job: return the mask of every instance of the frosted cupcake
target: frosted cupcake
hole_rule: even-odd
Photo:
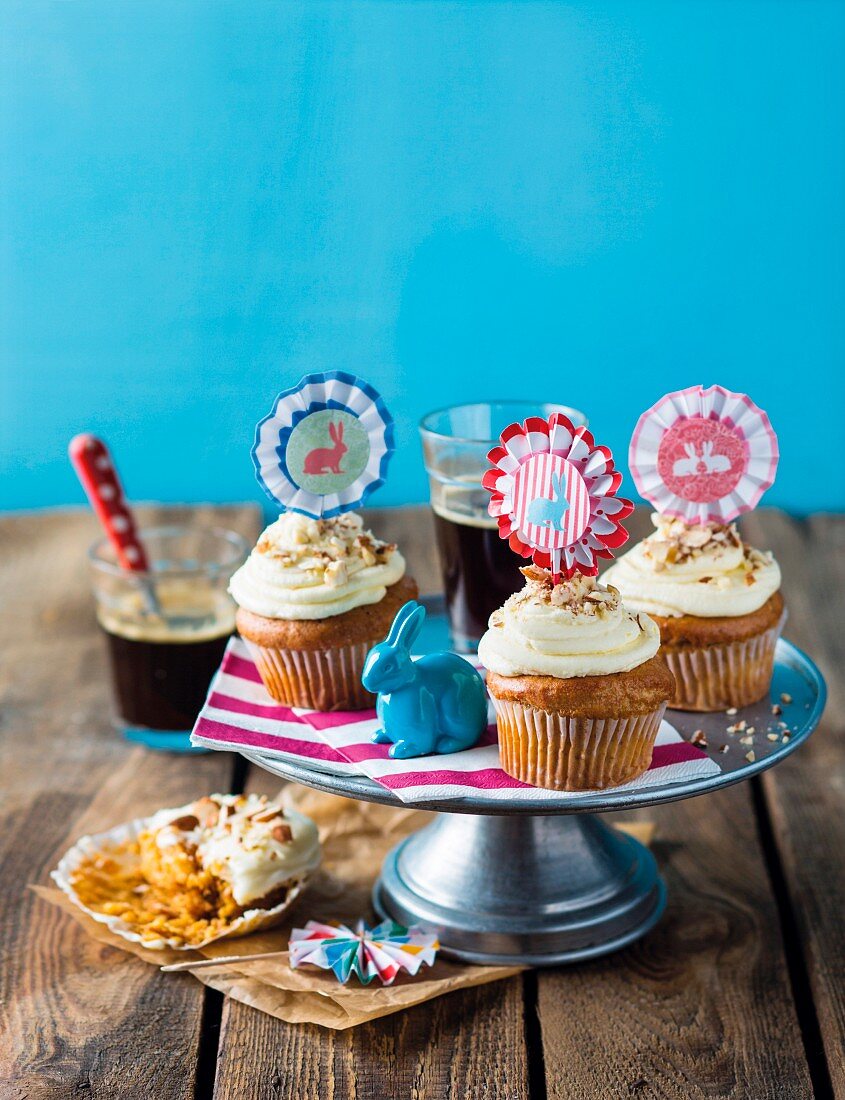
[[[657,531],[619,558],[603,578],[620,589],[626,602],[636,611],[649,613],[659,625],[663,655],[675,677],[676,689],[669,706],[693,711],[713,711],[752,704],[765,696],[771,681],[775,646],[785,619],[780,570],[771,553],[759,551],[743,543],[735,525],[695,524],[656,515],[652,516]]]
[[[659,628],[647,615],[633,613],[623,606],[618,591],[580,573],[554,586],[549,571],[532,566],[522,569],[527,585],[494,613],[479,646],[479,657],[489,672],[487,684],[496,710],[502,768],[514,777],[532,785],[560,790],[601,789],[627,783],[648,769],[664,709],[674,690],[673,678],[659,654]]]
[[[375,538],[356,513],[348,512],[331,519],[316,520],[295,512],[286,512],[264,531],[246,563],[233,575],[229,589],[239,608],[236,619],[237,629],[251,650],[262,681],[272,697],[283,704],[324,711],[363,709],[373,705],[373,696],[360,684],[364,660],[369,649],[386,635],[399,607],[419,594],[415,582],[405,575],[405,561],[396,546]]]

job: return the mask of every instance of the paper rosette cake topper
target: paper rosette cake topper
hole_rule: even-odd
[[[548,420],[536,416],[507,427],[500,436],[500,444],[487,454],[492,466],[484,473],[483,484],[490,492],[489,514],[498,518],[499,534],[518,553],[551,570],[555,579],[579,572],[592,576],[598,573],[598,559],[612,557],[611,550],[620,547],[629,537],[621,522],[633,509],[632,502],[616,497],[623,475],[614,468],[611,450],[595,444],[592,434],[584,427],[575,428],[565,415],[554,412]]]
[[[712,522],[725,524],[755,507],[765,490],[773,483],[779,457],[777,438],[766,413],[755,405],[747,395],[732,392],[720,386],[695,386],[667,394],[640,416],[630,444],[629,463],[639,493],[651,502],[660,513],[692,524]]]
[[[377,976],[384,985],[390,985],[402,969],[414,976],[423,964],[432,965],[439,947],[438,938],[417,928],[406,928],[389,919],[371,928],[360,920],[354,930],[342,924],[308,921],[304,929],[292,929],[289,946],[291,968],[296,968],[303,964],[313,964],[332,971],[341,983],[345,983],[354,972],[363,984],[368,984]]]
[[[297,385],[278,394],[270,413],[257,426],[252,456],[257,478],[265,492],[284,508],[318,518],[328,518],[356,508],[384,481],[389,459],[394,450],[393,421],[377,391],[362,379],[341,371],[305,375]]]

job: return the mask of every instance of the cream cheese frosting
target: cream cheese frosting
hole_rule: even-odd
[[[779,566],[770,553],[756,550],[743,543],[735,525],[688,525],[682,521],[654,514],[652,518],[657,530],[618,559],[605,574],[604,579],[618,588],[632,608],[664,617],[687,615],[702,617],[738,617],[759,610],[780,587],[781,577]]]
[[[385,596],[387,587],[401,579],[405,572],[405,561],[395,546],[377,539],[364,528],[362,518],[352,511],[330,519],[317,520],[294,512],[286,512],[264,531],[246,562],[232,577],[229,590],[239,607],[270,619],[309,620],[322,619],[341,614],[360,606],[377,603]]]
[[[316,826],[310,818],[291,809],[285,810],[262,795],[230,796],[216,794],[179,808],[161,811],[152,818],[148,827],[157,832],[156,843],[161,849],[174,844],[183,844],[194,849],[203,867],[230,884],[235,901],[241,906],[263,898],[284,882],[304,875],[316,868],[320,861],[320,844]]]
[[[525,588],[508,599],[502,609],[494,612],[489,621],[489,628],[479,643],[479,659],[488,670],[503,676],[540,675],[565,679],[629,671],[652,658],[659,649],[659,629],[650,618],[627,611],[614,588],[598,584],[595,578],[579,575],[553,586],[549,572],[532,566],[521,570],[526,577]]]

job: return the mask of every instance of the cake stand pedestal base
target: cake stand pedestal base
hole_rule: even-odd
[[[372,895],[379,916],[407,925],[422,925],[438,934],[444,954],[474,963],[548,965],[578,961],[612,952],[644,935],[657,922],[665,907],[666,891],[652,855],[641,843],[609,827],[593,814],[552,816],[439,813],[431,824],[401,842],[387,856]]]

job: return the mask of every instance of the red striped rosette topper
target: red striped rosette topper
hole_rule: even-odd
[[[662,514],[693,524],[716,523],[725,524],[755,507],[763,493],[774,481],[779,455],[777,438],[767,415],[745,394],[735,393],[720,386],[695,386],[667,394],[640,416],[630,444],[629,463],[638,491]]]
[[[575,428],[565,415],[554,412],[548,420],[536,416],[509,426],[502,433],[499,444],[487,454],[491,464],[482,481],[491,494],[488,512],[498,519],[499,532],[515,552],[552,571],[555,582],[576,572],[596,576],[599,558],[607,558],[629,538],[621,522],[634,509],[631,502],[616,496],[623,475],[614,468],[611,450],[595,444],[592,434],[584,427]]]

